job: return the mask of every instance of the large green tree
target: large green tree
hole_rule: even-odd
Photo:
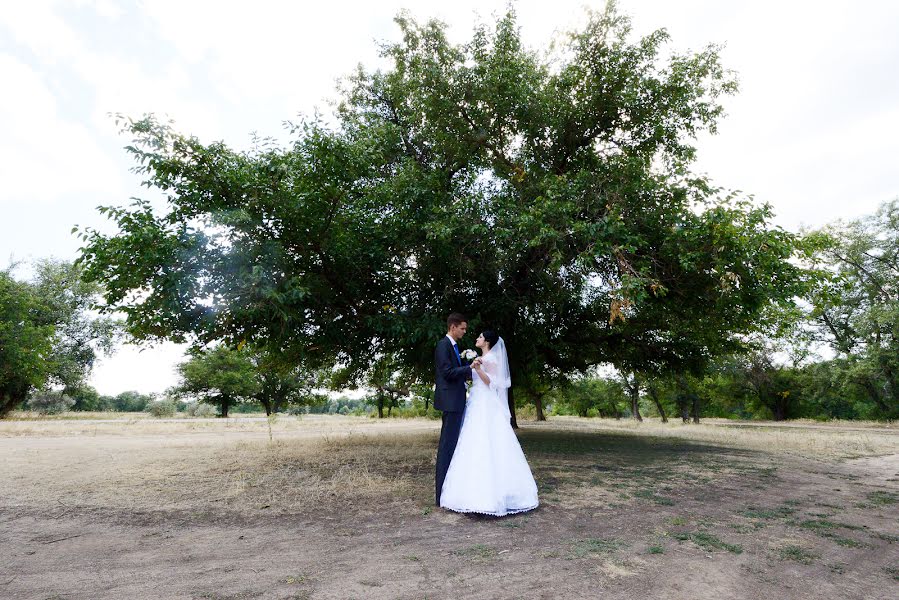
[[[48,366],[50,370],[50,384],[62,388],[63,393],[70,395],[83,386],[99,355],[111,353],[120,330],[120,323],[115,319],[97,315],[94,310],[95,304],[100,300],[101,288],[97,282],[84,280],[80,266],[69,261],[46,259],[34,262],[34,275],[32,284],[35,292],[47,308],[44,318],[55,326],[53,349],[48,358]]]
[[[30,392],[45,385],[50,375],[50,358],[53,346],[54,326],[46,318],[48,307],[39,299],[30,285],[15,280],[8,270],[0,271],[0,417],[4,416],[26,400]]]
[[[99,284],[82,280],[80,268],[68,261],[41,260],[33,264],[34,274],[30,281],[16,281],[12,274],[12,267],[0,272],[0,417],[4,416],[37,389],[54,387],[69,395],[83,386],[99,354],[111,352],[117,331],[117,321],[107,317],[99,317],[91,310],[100,293]]]
[[[830,275],[819,280],[811,295],[813,306],[811,316],[822,340],[827,341],[841,360],[835,363],[848,381],[862,389],[878,410],[880,418],[899,418],[899,274],[899,199],[885,204],[873,215],[852,221],[837,223],[809,235],[809,245],[815,248],[814,258],[818,267]]]
[[[708,181],[689,172],[697,133],[714,130],[722,111],[719,96],[736,90],[734,80],[721,66],[714,46],[695,53],[669,53],[663,29],[633,42],[629,21],[610,4],[548,55],[523,47],[514,13],[476,28],[469,43],[450,44],[443,24],[397,17],[402,40],[382,46],[390,66],[373,72],[361,68],[345,81],[334,128],[313,120],[291,127],[296,140],[286,149],[263,142],[247,153],[181,135],[151,117],[123,123],[134,142],[128,147],[147,186],[161,191],[169,202],[161,212],[142,199],[127,207],[103,207],[120,228],[114,236],[87,229],[81,258],[90,277],[105,284],[109,309],[123,310],[135,338],[253,344],[312,368],[338,364],[347,381],[362,382],[388,353],[422,381],[432,376],[432,352],[449,311],[467,312],[473,331],[490,324],[508,341],[514,391],[539,402],[550,383],[604,361],[644,370],[699,369],[712,357],[738,348],[766,304],[790,299],[797,270],[789,264],[793,237],[770,225],[770,210],[719,193]]]

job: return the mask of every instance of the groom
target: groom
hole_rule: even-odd
[[[466,381],[472,379],[472,368],[461,357],[457,342],[464,336],[467,330],[467,319],[459,313],[452,313],[447,320],[447,335],[438,342],[435,351],[435,361],[436,381],[434,399],[434,408],[443,412],[441,430],[436,463],[436,503],[439,507],[442,487],[460,434],[466,401]]]

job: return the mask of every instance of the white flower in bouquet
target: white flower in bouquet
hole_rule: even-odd
[[[472,349],[468,349],[464,351],[463,351],[461,355],[463,359],[470,362],[471,361],[475,358],[477,357],[477,353],[473,350]]]

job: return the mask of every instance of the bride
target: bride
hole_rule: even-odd
[[[538,506],[537,486],[516,436],[511,427],[507,396],[511,382],[508,359],[504,342],[494,331],[486,331],[477,338],[476,345],[483,353],[472,365],[476,373],[467,400],[461,432],[444,482],[440,498],[440,506],[456,512],[471,512],[499,516],[531,510]]]

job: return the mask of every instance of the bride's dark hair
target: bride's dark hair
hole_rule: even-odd
[[[489,329],[482,332],[483,337],[489,344],[491,349],[495,346],[499,339],[498,333],[493,330]]]

